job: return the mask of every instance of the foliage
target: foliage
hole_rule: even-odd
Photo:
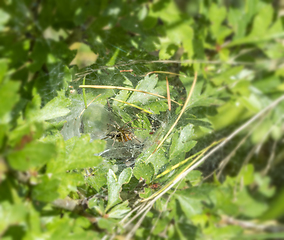
[[[283,1],[268,1],[264,0],[238,1],[207,0],[197,1],[129,1],[125,0],[117,1],[59,1],[5,0],[0,7],[0,228],[1,239],[96,239],[134,235],[135,239],[263,239],[284,238],[283,217],[283,146],[284,79],[283,56]],[[87,103],[93,102],[85,109],[82,86],[84,78],[86,85],[103,85],[112,87],[102,89],[86,88],[84,94]],[[169,112],[167,98],[166,75],[169,79],[172,108]],[[194,72],[199,74],[191,98],[188,97],[194,83]],[[248,119],[255,119],[252,124],[244,125]],[[190,103],[183,108],[187,97]],[[209,153],[215,147],[219,152]],[[174,125],[179,114],[180,120]]]

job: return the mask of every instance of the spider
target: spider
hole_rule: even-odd
[[[116,129],[115,130],[108,133],[103,139],[109,139],[107,138],[113,139],[113,143],[112,146],[113,146],[116,140],[120,142],[123,142],[123,144],[128,141],[131,140],[135,139],[140,143],[141,143],[136,137],[129,129],[131,128],[129,127],[125,128],[125,127],[129,122],[124,124],[124,126],[120,127],[118,123],[114,121],[114,123],[117,125],[110,124],[108,124],[112,126]]]

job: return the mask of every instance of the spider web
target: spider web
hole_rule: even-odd
[[[68,71],[60,66],[56,66],[51,73],[49,85],[42,94],[46,100],[56,95],[57,89],[62,88],[67,92],[67,96],[72,102],[70,114],[57,120],[59,121],[66,121],[61,131],[62,136],[67,140],[73,137],[79,137],[83,134],[89,134],[92,141],[103,138],[106,142],[106,146],[105,150],[97,155],[103,157],[106,161],[102,162],[108,166],[110,161],[112,164],[112,168],[118,174],[125,168],[130,167],[134,168],[136,160],[143,155],[148,155],[154,150],[152,146],[158,144],[174,122],[181,108],[178,104],[172,102],[170,111],[169,112],[167,100],[141,92],[134,92],[126,90],[116,89],[86,89],[86,99],[89,106],[85,109],[83,97],[83,91],[80,87],[85,77],[85,85],[100,85],[117,87],[127,87],[165,96],[167,95],[166,88],[166,73],[174,69],[173,76],[169,75],[170,84],[171,99],[185,99],[190,88],[193,77],[185,77],[184,73],[180,72],[182,65],[180,64],[175,69],[170,65],[148,61],[136,61],[132,63],[126,58],[119,58],[115,66],[100,66],[99,63],[80,69],[73,67]],[[203,117],[198,112],[190,111],[186,111],[178,124],[177,129],[173,134],[178,134],[178,129],[181,129],[189,123],[196,124],[202,126],[205,131],[212,129],[209,122],[203,122],[197,119]],[[169,139],[164,143],[159,154],[164,153],[163,161],[155,169],[156,174],[166,169],[166,159],[171,147],[171,137],[174,135],[170,135]],[[111,133],[125,132],[125,130],[131,131],[131,139],[127,141],[119,141],[107,136]],[[197,87],[197,91],[201,91],[203,84],[202,80]],[[116,123],[121,127],[120,131],[112,126]],[[180,79],[185,83],[186,88],[182,87]],[[198,94],[194,98],[198,102]],[[179,159],[172,162],[178,163]],[[191,137],[188,137],[186,141],[189,141]],[[127,106],[126,102],[132,104]],[[171,86],[176,84],[176,88]],[[206,141],[203,145],[207,145]],[[154,73],[158,72],[162,74]]]
[[[157,59],[153,58],[148,61],[131,61],[127,58],[116,59],[116,64],[112,66],[101,65],[103,60],[98,59],[96,63],[80,70],[75,66],[65,70],[61,65],[54,68],[49,85],[41,94],[46,101],[56,95],[59,88],[66,90],[66,95],[72,102],[69,115],[60,118],[56,121],[66,121],[61,131],[63,138],[67,140],[73,137],[79,137],[83,134],[89,134],[91,141],[98,140],[106,141],[106,147],[102,152],[93,154],[104,159],[101,165],[94,168],[91,166],[83,171],[88,184],[97,186],[96,190],[103,195],[108,194],[94,180],[95,175],[105,178],[110,168],[118,177],[122,171],[127,168],[135,169],[137,163],[145,162],[153,177],[162,175],[151,184],[158,184],[162,187],[166,185],[168,181],[176,176],[191,161],[185,162],[185,159],[210,145],[216,138],[212,125],[207,116],[213,114],[217,105],[224,103],[218,99],[226,97],[223,91],[217,91],[208,84],[205,78],[199,77],[194,93],[188,107],[183,114],[177,125],[157,152],[156,148],[175,121],[190,90],[193,79],[193,73],[187,64],[168,64],[152,61]],[[204,175],[212,172],[217,166],[224,153],[220,153],[213,156],[203,169]],[[179,104],[172,102],[170,112],[167,99],[147,94],[146,92],[167,96],[166,75],[169,79],[171,99],[177,100]],[[98,85],[109,86],[114,88],[86,88],[85,93],[88,106],[85,110],[82,85],[85,77],[85,85]],[[228,66],[224,65],[217,68],[212,64],[212,75],[216,74],[216,71],[225,71]],[[245,72],[250,79],[249,71],[245,69],[239,74],[235,74],[234,79],[242,79]],[[118,134],[129,134],[129,141],[119,141]],[[145,92],[135,92],[123,89],[118,89],[115,87],[122,87],[135,89]],[[140,178],[136,176],[136,183],[138,187]],[[186,164],[178,166],[182,161]],[[149,179],[144,180],[149,183]]]

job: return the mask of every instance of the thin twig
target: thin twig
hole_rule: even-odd
[[[87,108],[87,102],[86,97],[85,88],[83,88],[83,96],[85,107],[86,110]],[[83,85],[85,85],[85,78],[87,77],[84,77],[83,81]]]
[[[260,145],[259,143],[257,150],[256,148],[256,153],[260,153],[259,152],[262,146],[265,141],[265,140],[273,130],[275,125],[276,125],[280,122],[281,122],[284,116],[284,115],[281,115],[281,116],[270,128],[266,133],[262,139],[262,141],[260,141]]]
[[[129,103],[118,99],[113,98],[109,98],[115,101],[123,103],[136,108],[147,113],[152,114],[153,114],[153,113],[136,105],[134,104]]]
[[[171,110],[171,105],[170,96],[170,92],[168,79],[166,76],[166,84],[167,92],[168,106],[170,112]]]
[[[254,126],[246,135],[246,136],[242,138],[233,150],[221,161],[217,170],[219,171],[216,177],[217,177],[218,180],[222,172],[228,163],[229,161],[239,148],[245,143],[248,138],[260,124],[263,121],[264,117],[263,117],[261,121],[260,121],[256,124]]]
[[[186,75],[184,75],[176,73],[164,71],[150,71],[152,72],[148,72],[145,76],[149,76],[147,75],[154,73],[159,73],[166,74],[175,75],[179,76],[186,77]]]
[[[164,210],[160,211],[159,216],[158,216],[156,221],[155,222],[152,227],[149,235],[147,239],[148,240],[150,240],[152,232],[153,232],[163,212],[166,211],[167,207],[168,204],[172,196],[174,195],[178,188],[181,182],[181,180],[174,190],[169,196],[167,199],[166,203],[164,205]]]
[[[273,161],[275,156],[275,152],[277,144],[277,143],[276,139],[273,143],[272,150],[271,148],[271,153],[268,160],[266,167],[262,170],[261,175],[264,176],[268,173]]]
[[[148,207],[147,203],[146,202],[142,204],[140,209],[138,210],[136,215],[131,218],[128,222],[124,224],[124,228],[125,228],[131,223],[139,216],[144,212],[145,212],[145,211]]]
[[[236,225],[246,229],[251,229],[257,231],[277,232],[281,232],[284,230],[284,226],[276,223],[275,221],[272,221],[265,223],[260,224],[256,222],[243,220],[239,220],[232,217],[227,216],[223,215],[221,220],[219,224],[220,225],[222,226],[230,224],[231,225]]]
[[[147,94],[151,95],[165,99],[167,98],[161,95],[145,91],[136,89],[123,87],[115,86],[96,85],[79,85],[80,88],[87,88],[104,89],[113,89],[124,90],[138,92]],[[181,106],[183,105],[179,103],[174,100],[171,99],[171,101]]]
[[[148,204],[147,209],[146,208],[142,216],[141,217],[132,229],[127,235],[125,238],[125,240],[130,240],[134,234],[141,224],[144,219],[146,215],[151,209],[154,203],[155,202],[150,202],[152,203]]]
[[[160,174],[156,176],[155,180],[165,175],[171,171],[179,167],[197,156],[201,156],[212,147],[218,144],[222,141],[224,140],[222,139],[218,140],[220,141],[216,141],[211,144],[207,147],[196,153],[182,161],[167,169],[163,172]],[[192,162],[192,163],[196,161],[197,158]]]
[[[98,95],[87,105],[88,106],[84,108],[86,109],[83,109],[78,118],[80,118],[83,113],[87,108],[88,107],[89,107],[91,103],[101,95],[101,94]],[[84,99],[84,101],[85,101],[85,100]],[[77,119],[77,118],[76,117],[76,119]]]

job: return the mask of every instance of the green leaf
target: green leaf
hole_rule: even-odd
[[[35,142],[27,143],[25,146],[22,150],[10,153],[8,156],[8,161],[10,165],[13,169],[23,171],[30,170],[34,168],[38,168],[41,167],[54,157],[55,157],[56,153],[56,149],[54,144],[50,143],[45,143],[39,142],[33,141]]]
[[[53,217],[46,225],[47,232],[49,232],[50,236],[50,238],[58,240],[63,238],[70,235],[69,234],[69,233],[71,230],[72,225],[73,227],[74,221],[72,218],[71,220],[69,216],[64,218],[57,217]],[[73,234],[69,237],[68,236],[69,240],[71,237]],[[32,239],[31,237],[30,239]]]
[[[195,239],[196,237],[197,227],[193,225],[189,224],[184,221],[179,223],[177,222],[175,223],[175,227],[177,234],[178,232],[179,239],[184,240],[191,239]]]
[[[152,102],[144,105],[143,108],[147,110],[148,109],[149,109],[155,114],[160,114],[161,112],[165,112],[168,108],[168,104],[163,100],[161,100],[157,102]]]
[[[212,239],[231,239],[235,238],[238,239],[242,239],[240,236],[243,230],[242,227],[238,226],[228,226],[218,227],[218,229],[215,225],[211,225],[210,227],[204,229],[204,232],[205,236],[209,236]]]
[[[138,90],[146,91],[147,92],[159,94],[155,88],[155,85],[156,87],[158,81],[158,77],[154,74],[150,75],[152,76],[147,75],[143,80],[139,81],[139,82],[136,88]],[[129,97],[128,102],[131,103],[138,103],[143,105],[155,99],[157,99],[157,97],[144,93],[135,92]]]
[[[230,25],[233,29],[234,33],[234,39],[237,39],[245,36],[247,24],[249,23],[250,18],[251,17],[246,14],[245,15],[241,13],[245,10],[237,8],[236,8],[230,8],[229,11],[228,18]]]
[[[152,192],[150,188],[144,188],[144,192],[139,193],[139,196],[142,198],[147,198],[151,196],[152,194]]]
[[[284,207],[283,203],[284,199],[284,190],[282,187],[282,189],[273,200],[272,203],[269,208],[265,211],[261,217],[261,221],[262,220],[276,219],[283,216],[284,212]]]
[[[249,184],[253,183],[254,177],[254,168],[252,164],[247,164],[249,165],[244,166],[241,170],[236,179],[236,181],[242,182],[242,184],[247,185],[251,185]]]
[[[253,85],[259,90],[263,93],[269,93],[274,92],[281,83],[280,79],[276,76],[275,75],[271,75],[271,76],[264,78],[261,79],[255,82]]]
[[[237,216],[239,212],[238,211],[238,205],[234,202],[232,200],[234,196],[234,187],[225,185],[227,186],[222,186],[218,188],[214,188],[211,195],[210,196],[215,207],[215,209],[217,209],[222,213],[232,216]],[[227,177],[226,180],[227,182],[227,179],[230,177]]]
[[[128,183],[130,181],[132,174],[132,170],[131,168],[128,168],[124,169],[122,173],[119,175],[118,182],[121,186],[124,184]]]
[[[106,62],[106,66],[113,66],[114,65],[119,54],[120,50],[119,48],[116,48],[115,52],[114,52],[112,57],[111,58],[108,62],[107,64]]]
[[[157,23],[157,18],[153,17],[148,15],[144,20],[143,22],[143,26],[147,29],[152,29]]]
[[[178,132],[175,133],[172,139],[172,143],[170,149],[169,156],[170,154],[170,159],[172,159],[179,155],[179,154],[184,153],[189,151],[195,146],[197,142],[192,140],[190,142],[189,138],[190,139],[193,137],[194,131],[193,127],[195,127],[191,124],[189,124],[183,128],[180,132],[180,134],[178,134]]]
[[[1,217],[0,220],[0,233],[3,234],[5,230],[10,226],[8,225],[20,224],[24,224],[26,218],[28,213],[28,209],[21,203],[17,203],[11,204],[11,203],[7,201],[3,201],[2,203],[1,201],[0,212]]]
[[[90,141],[90,136],[88,135],[83,135],[79,138],[80,137],[74,137],[66,141],[67,156],[66,159],[62,159],[63,165],[64,163],[64,168],[65,170],[85,168],[92,167],[96,167],[101,163],[103,159],[99,156],[95,156],[96,153],[99,153],[103,151],[105,147],[105,141],[101,140],[95,140],[91,142]]]
[[[58,189],[60,182],[59,180],[51,176],[51,178],[45,175],[41,179],[41,183],[37,185],[33,188],[32,195],[33,198],[40,201],[45,202],[50,202],[56,199],[60,196],[58,192]]]
[[[91,222],[86,218],[82,216],[83,217],[77,217],[76,220],[75,224],[76,226],[76,230],[74,230],[74,232],[78,231],[78,232],[82,233],[83,229],[85,229],[91,226]]]
[[[25,122],[23,123],[18,125],[9,135],[9,145],[14,148],[16,147],[18,149],[22,149],[25,145],[26,144],[30,142],[34,139],[40,138],[42,135],[44,131],[44,127],[42,123],[36,122]]]
[[[10,127],[6,124],[0,124],[0,146],[4,146],[3,145],[5,138],[6,134],[7,135],[9,128]]]
[[[155,174],[157,174],[162,166],[164,166],[167,162],[168,164],[168,159],[166,158],[165,153],[161,147],[159,150],[158,148],[158,152],[157,150],[154,155],[148,160],[148,164],[151,163],[153,164],[150,166],[153,166],[155,171]],[[155,144],[154,147],[156,147]],[[149,152],[151,152],[150,150]],[[151,173],[151,170],[150,171]]]
[[[100,188],[107,184],[107,180],[106,175],[107,175],[107,171],[108,170],[99,168],[95,170],[93,176],[88,176],[86,179],[86,183],[87,183],[91,186],[97,191],[99,192]]]
[[[0,87],[2,83],[3,82],[8,69],[8,63],[7,59],[0,59]],[[0,27],[1,29],[1,25]],[[0,10],[1,11],[1,8]],[[0,14],[1,16],[1,13]]]
[[[188,173],[184,180],[186,181],[190,181],[190,184],[193,186],[195,186],[199,184],[203,178],[202,177],[202,172],[201,172],[197,170],[192,170],[194,171],[189,172],[189,175]]]
[[[262,176],[261,174],[257,173],[255,173],[254,176],[254,180],[258,187],[258,192],[262,194],[263,196],[267,197],[271,197],[275,194],[276,188],[273,186],[271,186],[271,179],[267,176]]]
[[[140,178],[141,178],[145,179],[146,183],[149,183],[152,179],[153,176],[155,172],[155,169],[152,163],[151,162],[147,164],[143,161],[141,161],[141,160],[137,162],[133,170],[133,174],[136,178],[136,179],[140,180]]]
[[[253,24],[252,30],[249,35],[242,38],[239,38],[233,41],[226,46],[231,47],[237,45],[251,43],[256,43],[266,41],[273,39],[282,37],[284,36],[283,27],[280,19],[278,19],[272,24],[271,22],[273,18],[273,7],[269,4],[265,4],[259,11],[254,19]]]
[[[109,232],[112,232],[114,227],[115,227],[116,223],[117,222],[113,220],[115,219],[111,219],[101,218],[98,221],[98,225],[101,229],[105,229]]]
[[[227,13],[225,6],[221,7],[222,6],[217,6],[216,4],[212,4],[210,7],[209,12],[209,18],[211,22],[211,28],[210,28],[213,35],[219,44],[223,42],[226,36],[228,36],[231,32],[232,31],[228,28],[222,25],[222,22],[225,20]]]
[[[60,134],[59,138],[56,141],[57,148],[58,150],[58,154],[56,159],[48,162],[46,172],[54,174],[65,172],[67,170],[89,168],[95,168],[99,166],[103,159],[99,156],[96,156],[96,153],[103,152],[105,145],[105,141],[101,140],[96,140],[90,143],[90,136],[86,134],[80,137],[74,137],[66,141],[65,142]]]
[[[27,105],[25,111],[25,115],[27,119],[33,121],[36,117],[39,112],[41,104],[41,99],[39,94],[34,90],[33,93],[33,97],[31,101],[27,103]]]
[[[59,184],[57,192],[58,192],[60,198],[62,199],[66,197],[71,192],[75,192],[77,191],[77,187],[84,184],[84,177],[82,174],[78,173],[74,173],[70,172],[71,173],[67,173],[63,172],[65,173],[59,174],[53,176],[58,178],[56,179],[60,179],[60,184]]]
[[[132,174],[132,169],[130,168],[125,168],[117,180],[115,173],[110,169],[109,170],[107,178],[108,192],[108,203],[106,208],[105,211],[106,212],[112,207],[118,203],[122,201],[120,197],[120,192],[123,184],[125,184],[129,182],[131,178]]]
[[[226,84],[233,83],[235,80],[235,76],[240,73],[243,69],[243,66],[236,66],[238,67],[234,67],[230,68],[224,72],[211,79],[212,82],[217,86],[219,86],[224,83]]]
[[[19,100],[19,95],[17,94],[20,84],[19,82],[12,82],[10,81],[0,85],[0,123],[8,123],[11,119],[11,111],[13,107]]]
[[[256,218],[262,215],[268,208],[268,204],[264,202],[261,202],[256,200],[251,196],[246,188],[245,188],[237,194],[235,202],[237,205],[241,214],[244,216],[252,218]]]
[[[0,31],[1,31],[3,30],[5,25],[8,21],[10,19],[10,15],[1,9],[0,10]],[[0,84],[1,82],[1,77],[0,79]]]
[[[67,107],[71,104],[71,100],[63,96],[59,96],[57,97],[56,97],[49,102],[36,114],[35,119],[35,120],[39,121],[48,120],[60,117],[67,115],[70,111]]]
[[[109,211],[108,216],[110,218],[117,218],[119,219],[125,216],[125,215],[132,209],[128,207],[128,201],[124,201],[124,202],[116,206]]]
[[[49,51],[48,47],[45,41],[41,39],[37,38],[31,54],[32,63],[29,67],[29,69],[33,72],[35,72],[39,70],[46,61],[47,59],[47,55]]]
[[[254,19],[252,30],[250,34],[250,36],[259,36],[259,37],[263,36],[267,34],[267,30],[271,23],[273,16],[273,8],[270,4],[266,4],[266,6],[261,8],[259,12],[255,18]]]
[[[209,187],[209,186],[204,185],[200,187],[193,187],[189,189],[186,189],[175,194],[176,199],[179,201],[181,209],[182,209],[187,218],[191,219],[190,218],[195,215],[200,214],[203,212],[203,206],[202,201],[205,201],[210,202],[209,194],[213,189],[213,187]]]
[[[105,203],[104,199],[93,197],[95,198],[90,199],[88,202],[88,206],[90,209],[94,209],[98,215],[99,214],[100,216],[104,216],[105,214]]]

